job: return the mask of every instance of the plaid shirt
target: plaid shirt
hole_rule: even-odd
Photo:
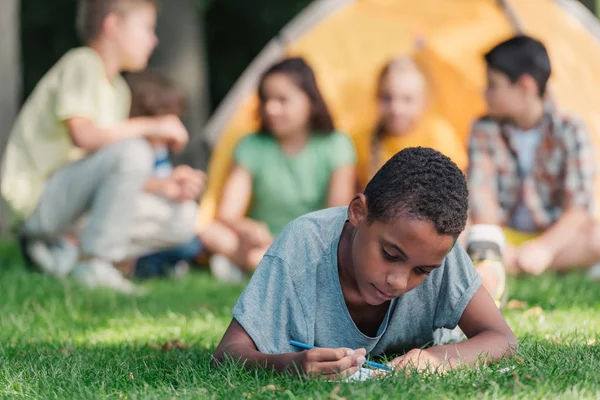
[[[485,117],[477,121],[473,126],[469,143],[469,165],[468,174],[470,215],[477,221],[483,223],[498,223],[504,226],[510,226],[511,217],[518,205],[522,202],[530,212],[534,223],[539,231],[547,229],[570,207],[581,207],[591,213],[594,205],[595,165],[593,147],[589,135],[580,122],[559,115],[549,106],[540,126],[541,138],[535,153],[534,165],[530,174],[521,177],[517,157],[519,149],[515,147],[514,134],[517,128],[509,123],[499,123]]]

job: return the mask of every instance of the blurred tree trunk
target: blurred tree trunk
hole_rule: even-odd
[[[20,0],[2,0],[2,5],[0,15],[0,82],[2,86],[0,90],[0,159],[2,158],[6,144],[9,135],[20,105],[21,77],[20,36]],[[3,200],[0,204],[0,232],[5,233],[5,209]]]
[[[209,110],[208,69],[206,55],[203,15],[192,0],[161,0],[157,29],[158,38],[160,42],[150,62],[150,67],[158,70],[174,81],[187,97],[188,103],[188,113],[183,121],[190,133],[190,143],[184,153],[175,157],[177,162],[184,162],[198,168],[205,169],[208,163],[209,148],[202,136],[202,129],[208,117]]]
[[[0,150],[2,154],[10,131],[18,110],[20,101],[21,77],[21,73],[20,69],[21,65],[20,58],[19,39],[20,35],[19,12],[19,0],[3,0],[2,9],[0,13],[0,81],[2,85],[0,92]]]

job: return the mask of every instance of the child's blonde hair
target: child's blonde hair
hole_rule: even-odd
[[[410,56],[400,56],[389,61],[382,69],[378,78],[377,93],[380,94],[382,90],[384,81],[391,73],[414,73],[422,79],[425,86],[427,88],[428,77],[425,68],[414,58]]]
[[[80,0],[77,16],[76,24],[76,28],[79,38],[83,43],[87,44],[96,38],[102,30],[102,26],[106,17],[110,14],[115,12],[121,14],[125,13],[142,4],[147,4],[158,8],[157,0]]]
[[[382,68],[378,77],[377,86],[377,96],[380,97],[383,90],[384,83],[390,74],[412,73],[422,79],[424,90],[428,92],[428,75],[424,66],[413,57],[407,55],[403,55],[392,59]],[[380,143],[385,131],[384,123],[380,120],[376,125],[372,135],[370,152],[371,156],[370,177],[374,175],[380,167],[379,163]]]

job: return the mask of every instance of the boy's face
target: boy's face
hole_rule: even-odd
[[[487,68],[487,85],[485,95],[488,108],[488,113],[492,118],[507,119],[511,119],[523,112],[528,96],[528,92],[522,84],[521,78],[514,83],[512,83],[507,75],[495,69]]]
[[[117,51],[121,64],[122,70],[133,72],[140,71],[146,68],[149,59],[154,49],[158,42],[155,32],[157,13],[155,7],[150,4],[141,4],[117,17],[117,20],[115,24],[113,37],[116,44]]]
[[[349,211],[349,218],[355,229],[351,247],[351,256],[356,283],[362,297],[367,304],[376,306],[400,296],[415,288],[427,278],[428,274],[441,265],[444,259],[455,243],[455,238],[450,235],[439,235],[432,222],[402,216],[390,223],[386,223],[378,221],[368,224],[365,196],[359,195],[351,204]]]

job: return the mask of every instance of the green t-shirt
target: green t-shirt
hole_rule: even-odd
[[[333,173],[342,167],[355,164],[356,156],[353,144],[348,136],[340,132],[334,132],[328,135],[312,135],[305,147],[297,154],[287,155],[283,152],[275,138],[269,135],[257,133],[244,137],[237,146],[234,155],[235,163],[252,175],[252,199],[248,217],[266,223],[272,234],[277,235],[289,222],[302,215],[328,207],[327,203],[330,181]]]

